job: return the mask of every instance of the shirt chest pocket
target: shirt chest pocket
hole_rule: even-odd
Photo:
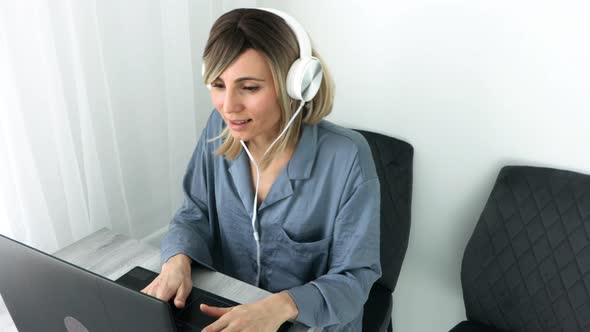
[[[275,224],[280,225],[283,235],[288,239],[295,243],[298,243],[303,245],[308,244],[313,247],[313,243],[320,243],[331,236],[332,228],[332,223],[331,218],[323,213],[319,213],[317,208],[308,206],[309,210],[296,210],[294,209],[279,218],[275,222]]]
[[[275,247],[273,254],[273,267],[279,274],[283,284],[281,288],[288,288],[306,283],[313,280],[327,272],[329,267],[330,249],[332,241],[332,236],[323,237],[317,234],[307,234],[314,235],[307,238],[300,237],[296,238],[285,229],[278,222],[273,228],[273,234],[276,240]]]

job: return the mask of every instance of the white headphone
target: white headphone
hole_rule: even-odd
[[[312,100],[319,90],[323,76],[323,72],[321,62],[316,58],[312,56],[312,49],[309,37],[300,23],[291,16],[279,10],[268,8],[257,8],[274,14],[282,18],[295,34],[300,51],[300,57],[294,61],[290,67],[287,75],[286,84],[287,93],[291,98],[305,102]],[[205,72],[205,65],[203,62],[202,69],[202,76]],[[210,84],[206,86],[210,89]]]
[[[300,51],[300,57],[293,62],[288,72],[286,83],[287,93],[294,99],[307,102],[313,99],[319,90],[323,74],[322,66],[319,60],[312,56],[312,49],[309,37],[301,24],[288,14],[274,9],[266,8],[259,8],[272,13],[284,19],[296,36]]]

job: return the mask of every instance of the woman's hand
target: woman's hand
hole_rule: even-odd
[[[278,330],[282,323],[288,320],[297,318],[298,310],[296,304],[287,292],[280,292],[272,295],[262,300],[249,304],[240,305],[229,308],[220,308],[201,304],[200,309],[206,314],[213,317],[219,317],[216,321],[201,331],[205,332],[219,332],[217,331],[230,332],[236,331],[245,332],[274,332]]]
[[[168,301],[175,295],[174,304],[177,308],[183,308],[186,304],[185,302],[192,289],[191,270],[191,258],[183,254],[179,254],[172,257],[162,266],[162,270],[159,276],[155,279],[145,288],[141,292],[155,297],[164,301]]]

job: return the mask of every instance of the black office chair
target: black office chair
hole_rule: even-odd
[[[381,193],[381,257],[382,277],[373,285],[368,299],[364,306],[363,331],[392,331],[391,317],[392,309],[392,295],[397,281],[408,244],[410,226],[413,171],[413,146],[403,141],[383,135],[366,131],[356,130],[363,135],[370,145],[375,163],[380,183]]]
[[[461,277],[467,320],[453,328],[451,332],[502,332],[590,331],[590,175],[555,169],[521,166],[508,166],[501,170],[491,194],[465,250],[462,264]]]

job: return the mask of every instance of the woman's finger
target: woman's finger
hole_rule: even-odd
[[[210,332],[229,331],[227,328],[229,324],[229,323],[226,319],[220,318],[216,320],[216,321],[202,329],[202,332]],[[218,313],[217,309],[226,309],[224,308],[220,308],[208,306],[204,304],[201,304],[200,307],[201,311],[205,313],[210,316],[218,317],[220,316],[213,315],[213,311],[215,311],[215,313]]]
[[[174,303],[177,308],[183,308],[186,304],[186,300],[192,289],[192,285],[191,284],[187,282],[182,282],[176,294],[175,298]]]
[[[154,292],[155,293],[155,297],[163,301],[169,301],[176,292],[176,289],[171,288],[167,281],[160,280]]]
[[[232,310],[232,308],[226,308],[210,306],[205,304],[201,304],[200,307],[201,311],[207,315],[213,317],[219,318],[220,317],[226,313]]]
[[[155,279],[148,285],[143,289],[142,288],[141,292],[146,294],[148,295],[152,295],[153,290],[156,285],[157,285],[159,277],[158,277]]]

